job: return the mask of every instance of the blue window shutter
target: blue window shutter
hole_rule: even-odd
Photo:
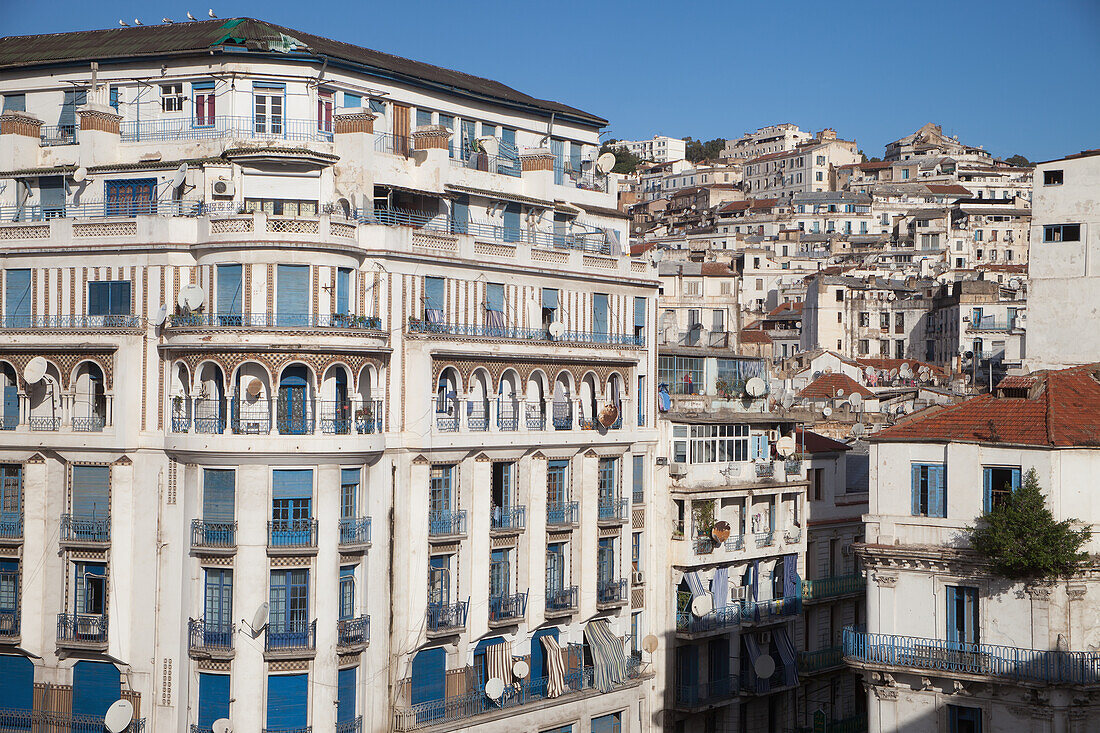
[[[503,312],[504,308],[504,288],[503,284],[495,283],[488,283],[486,286],[486,306],[488,310]]]
[[[72,467],[72,492],[71,513],[76,516],[88,518],[92,517],[105,518],[109,516],[109,481],[110,471],[108,466],[77,465]]]
[[[216,674],[199,672],[199,695],[198,718],[197,724],[200,729],[211,729],[214,721],[223,718],[228,718],[229,714],[230,686],[230,676],[225,674]]]
[[[420,651],[413,657],[411,677],[411,700],[414,705],[423,702],[443,700],[445,696],[445,675],[446,653],[443,648],[432,648]]]
[[[217,314],[232,315],[241,315],[243,311],[242,288],[242,266],[238,264],[223,264],[217,266],[216,274],[217,284]]]
[[[503,221],[503,237],[504,241],[511,242],[519,240],[521,231],[520,226],[520,219],[521,207],[519,203],[510,202],[505,205]]]
[[[13,655],[0,655],[0,679],[4,680],[4,707],[20,711],[33,711],[33,694],[34,666],[30,659],[26,657]]]
[[[377,99],[369,99],[369,110],[377,115],[385,115],[385,102]]]
[[[547,288],[542,288],[542,308],[544,309],[557,311],[559,305],[559,292],[557,289]]]
[[[578,143],[574,142],[570,142],[570,162],[574,171],[578,173],[581,171],[581,160],[582,146]]]
[[[983,468],[983,510],[988,513],[992,508],[992,470],[989,468]]]
[[[235,473],[234,469],[204,469],[203,499],[203,520],[209,522],[233,522],[235,518],[235,499],[234,495]]]
[[[351,722],[356,716],[356,681],[357,667],[352,667],[338,670],[338,690],[337,723]]]
[[[592,329],[595,334],[608,334],[608,298],[607,294],[597,293],[593,297],[593,312]]]
[[[912,464],[911,469],[911,512],[912,516],[918,516],[921,514],[920,505],[921,466],[918,464]]]
[[[435,277],[425,277],[425,309],[443,311],[445,298],[444,293],[444,279]]]
[[[460,234],[468,233],[469,229],[469,196],[462,195],[455,198],[452,204],[452,225],[453,233]]]
[[[4,313],[6,323],[10,326],[29,326],[31,311],[31,269],[14,269],[5,271],[5,290]]]
[[[336,275],[336,313],[341,314],[345,314],[350,313],[349,300],[350,296],[351,276],[351,270],[347,268],[338,268]]]
[[[287,265],[279,264],[277,268],[277,301],[276,306],[279,325],[304,325],[308,322],[307,317],[309,313],[309,265]]]
[[[1011,489],[1014,493],[1019,490],[1021,485],[1021,468],[1013,468],[1011,475]]]
[[[40,202],[41,206],[44,211],[60,211],[64,210],[65,204],[65,191],[64,182],[61,176],[47,176],[39,179]]]
[[[268,677],[267,720],[264,728],[271,730],[291,730],[307,727],[308,691],[308,674],[294,674],[292,675],[273,675]]]
[[[80,104],[86,103],[86,93],[81,90],[69,90],[64,92],[63,102],[58,123],[59,126],[75,126],[76,120],[76,107]],[[82,94],[83,100],[78,97]]]
[[[362,107],[362,99],[361,95],[353,94],[345,92],[343,95],[343,104],[344,108],[358,108]]]
[[[275,470],[273,474],[273,499],[308,499],[312,497],[313,472],[309,469],[291,469],[289,470]]]
[[[544,636],[550,636],[556,641],[559,637],[559,629],[553,628],[540,629],[533,634],[531,642],[530,671],[530,677],[534,679],[544,678],[549,676],[549,671],[543,645],[540,640]]]
[[[72,714],[93,716],[102,719],[111,705],[120,698],[121,686],[121,677],[118,668],[111,663],[82,661],[75,664],[73,669]]]
[[[634,303],[634,323],[635,327],[644,327],[646,318],[646,301],[644,297],[636,297]]]
[[[418,108],[416,111],[416,127],[418,128],[428,126],[432,124],[432,114],[430,110],[427,110]]]
[[[554,159],[553,165],[554,167],[554,183],[560,185],[564,183],[564,141],[555,139],[551,139],[550,144],[550,149]]]
[[[929,484],[929,515],[937,517],[946,517],[946,495],[944,478],[944,467],[941,465],[928,466]]]
[[[948,642],[958,642],[957,623],[957,604],[959,588],[952,586],[946,586],[946,634]]]

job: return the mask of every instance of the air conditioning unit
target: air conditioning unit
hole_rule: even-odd
[[[747,586],[733,586],[731,589],[731,600],[744,600],[747,596]]]
[[[669,476],[682,476],[686,475],[686,466],[684,463],[672,462],[669,465]]]
[[[842,556],[847,557],[852,555],[852,544],[848,543],[841,546],[841,552]]]
[[[640,585],[644,584],[644,571],[632,571],[632,585]]]
[[[227,197],[235,195],[235,184],[231,181],[220,179],[212,183],[212,193],[216,196],[227,196]]]
[[[757,640],[761,646],[770,645],[772,638],[772,631],[764,631],[760,632]]]

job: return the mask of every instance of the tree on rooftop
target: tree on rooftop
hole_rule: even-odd
[[[689,136],[683,139],[686,144],[685,153],[686,159],[693,163],[705,160],[715,160],[719,158],[725,147],[725,139],[719,138],[704,142],[695,140]]]
[[[989,562],[995,574],[1005,578],[1019,580],[1049,580],[1074,574],[1088,559],[1088,554],[1080,549],[1091,539],[1091,531],[1087,526],[1074,530],[1075,518],[1057,522],[1046,504],[1035,470],[1031,468],[1027,473],[1022,487],[1008,494],[1005,500],[994,506],[980,517],[976,527],[967,527],[971,546]]]
[[[1016,154],[1008,158],[1004,161],[1012,166],[1027,167],[1031,166],[1031,162],[1025,157],[1019,154]]]
[[[624,147],[615,145],[616,140],[610,140],[601,147],[600,154],[609,152],[614,154],[616,158],[616,163],[611,172],[625,174],[630,174],[634,173],[637,166],[642,162],[641,158]]]

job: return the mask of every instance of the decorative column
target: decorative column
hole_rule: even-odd
[[[38,163],[39,147],[42,121],[29,113],[8,111],[0,115],[0,160],[4,160],[11,169],[35,167]]]

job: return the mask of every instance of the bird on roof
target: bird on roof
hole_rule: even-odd
[[[175,21],[167,17],[163,17],[165,18],[162,18],[162,22],[166,24],[171,24]]]
[[[187,18],[192,21],[197,20],[195,16],[194,16],[188,11],[186,14]]]
[[[124,21],[125,20],[120,19],[119,21],[119,25],[124,27],[128,27],[129,24]]]
[[[217,17],[213,10],[209,8],[208,13],[210,18],[217,18]]]
[[[142,23],[139,19],[135,18],[133,21],[133,22],[135,26],[139,26],[143,24]]]

